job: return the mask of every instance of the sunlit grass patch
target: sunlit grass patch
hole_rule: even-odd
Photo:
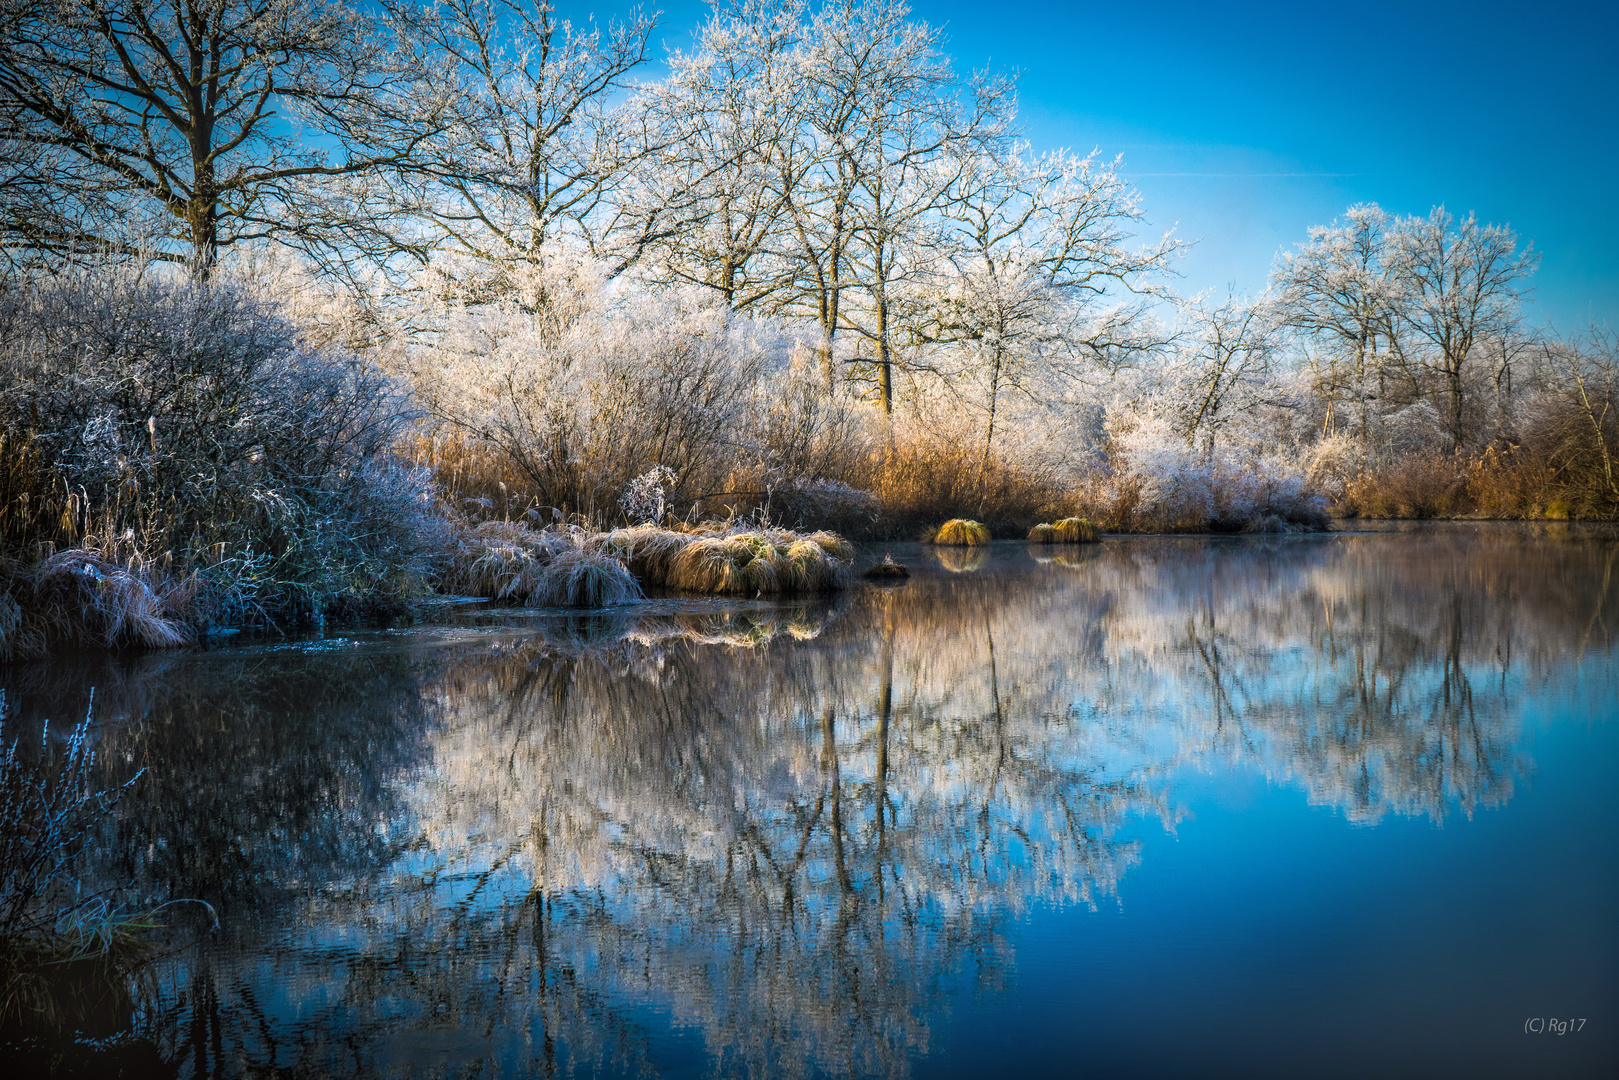
[[[763,526],[743,530],[721,526],[690,532],[644,525],[591,534],[578,529],[535,531],[516,523],[492,522],[464,531],[455,562],[440,587],[486,597],[536,605],[599,607],[635,602],[650,588],[718,595],[791,595],[829,593],[848,586],[854,546],[832,532],[806,534]]]
[[[827,593],[847,586],[854,547],[838,535],[824,532],[805,535],[788,530],[765,527],[731,531],[711,530],[680,532],[643,526],[612,531],[599,539],[602,549],[622,558],[645,587],[717,595],[785,595]]]
[[[1100,532],[1089,520],[1077,517],[1068,517],[1053,523],[1054,543],[1092,543],[1100,540]]]
[[[1028,535],[1028,540],[1033,543],[1052,544],[1092,543],[1100,540],[1100,530],[1086,518],[1070,517],[1051,523],[1041,523],[1032,528]]]
[[[682,532],[650,525],[640,525],[593,536],[587,542],[587,548],[602,551],[620,560],[643,586],[660,587],[667,581],[675,559],[692,541],[692,536]]]
[[[985,545],[991,543],[991,535],[987,525],[968,519],[952,519],[937,527],[927,541],[935,545],[956,546],[972,546]]]

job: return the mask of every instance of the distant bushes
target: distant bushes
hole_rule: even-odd
[[[851,403],[826,396],[808,335],[777,320],[744,316],[683,293],[607,288],[602,267],[572,251],[556,250],[543,265],[513,265],[495,296],[467,286],[447,269],[436,300],[422,316],[427,330],[403,342],[390,362],[409,380],[432,421],[414,456],[431,469],[450,506],[472,517],[529,517],[541,525],[559,517],[602,525],[750,514],[761,509],[788,526],[825,524],[843,527],[871,513],[872,497],[849,474],[870,441],[869,423]]]

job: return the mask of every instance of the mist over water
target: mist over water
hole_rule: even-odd
[[[1611,778],[1619,760],[1619,541],[1575,532],[1458,526],[1325,537],[1110,539],[1095,547],[892,548],[915,575],[901,587],[862,586],[832,604],[657,602],[605,616],[475,612],[451,625],[171,656],[0,668],[14,720],[76,719],[94,685],[99,761],[111,781],[147,769],[93,855],[94,882],[147,902],[197,896],[219,909],[220,931],[163,959],[135,1027],[182,1076],[834,1075],[1048,1074],[1090,1067],[1141,1074],[1324,1075],[1440,1068],[1476,1075],[1581,1075],[1619,1056],[1619,804]],[[1525,1033],[1533,1016],[1585,1017],[1584,1029],[1561,1037]]]

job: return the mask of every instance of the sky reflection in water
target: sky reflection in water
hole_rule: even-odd
[[[1068,551],[999,544],[988,554],[896,548],[919,574],[901,588],[865,588],[831,606],[660,604],[604,617],[484,617],[462,627],[172,658],[11,668],[0,676],[23,718],[68,717],[94,683],[102,762],[111,773],[149,769],[100,850],[100,873],[155,899],[199,895],[221,908],[222,933],[165,964],[143,1030],[186,1075],[246,1075],[273,1065],[295,1075],[978,1075],[986,1072],[1221,1075],[1419,1073],[1579,1075],[1616,1060],[1619,984],[1615,627],[1619,627],[1619,543],[1500,528],[1282,539],[1139,538]],[[1587,1017],[1585,1030],[1559,1038],[1522,1032],[1531,1016]]]

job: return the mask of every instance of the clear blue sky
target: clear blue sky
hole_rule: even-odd
[[[945,28],[957,67],[1019,71],[1021,113],[1034,146],[1121,154],[1152,222],[1198,244],[1182,264],[1184,291],[1262,288],[1273,256],[1356,201],[1375,201],[1400,214],[1426,212],[1434,203],[1513,227],[1543,255],[1535,293],[1535,316],[1569,330],[1592,315],[1619,325],[1619,2],[1555,0],[1514,4],[1373,0],[1331,5],[1234,0],[1224,4],[1162,0],[1149,5],[912,0],[915,16]],[[701,2],[664,0],[661,43],[682,48],[707,10]],[[616,0],[593,4],[563,0],[560,13],[608,15],[629,6]]]

